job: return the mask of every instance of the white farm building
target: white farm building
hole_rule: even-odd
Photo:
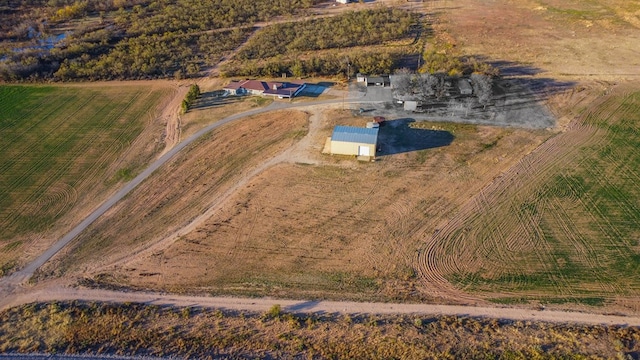
[[[330,139],[330,154],[351,155],[356,156],[361,160],[371,160],[375,158],[379,128],[364,128],[345,126],[336,126]]]

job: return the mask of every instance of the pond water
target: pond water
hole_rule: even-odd
[[[33,50],[41,50],[48,51],[54,48],[58,44],[68,37],[70,35],[67,32],[48,36],[44,38],[41,38],[41,34],[39,34],[32,36],[30,31],[29,37],[33,39],[37,39],[35,45],[13,48],[12,50],[15,52],[21,52]]]

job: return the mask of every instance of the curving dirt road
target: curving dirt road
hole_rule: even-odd
[[[344,100],[325,100],[305,103],[289,103],[275,102],[266,107],[252,110],[230,116],[212,124],[204,128],[182,141],[178,143],[152,163],[142,172],[111,197],[103,203],[87,217],[62,238],[55,243],[35,260],[20,270],[11,275],[0,280],[0,294],[3,298],[14,289],[24,283],[33,275],[35,271],[50,259],[103,214],[158,169],[179,152],[205,134],[219,127],[236,120],[253,115],[276,110],[294,108],[300,108],[315,105],[342,103]]]

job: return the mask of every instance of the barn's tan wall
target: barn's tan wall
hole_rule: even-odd
[[[358,156],[358,150],[359,146],[365,146],[369,147],[370,156],[375,156],[375,145],[370,144],[335,141],[331,141],[331,154],[349,155],[353,155]]]

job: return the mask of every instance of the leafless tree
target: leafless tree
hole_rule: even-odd
[[[416,84],[417,90],[422,96],[424,98],[435,96],[435,87],[437,80],[434,75],[428,73],[424,73],[419,75],[416,80],[417,80]]]
[[[485,109],[491,100],[493,95],[492,86],[493,81],[492,77],[484,74],[473,73],[471,76],[471,79],[474,92],[479,102]]]
[[[447,94],[446,75],[443,73],[435,73],[434,75],[433,73],[434,80],[432,80],[434,83],[433,90],[434,88],[435,95],[438,100],[442,99]]]
[[[467,117],[472,108],[475,103],[475,99],[472,97],[467,97],[465,98],[464,99],[465,113],[465,117]]]
[[[403,68],[396,71],[394,82],[395,91],[401,96],[410,95],[413,93],[414,84],[413,79],[414,76],[412,75],[411,71],[405,68]]]

